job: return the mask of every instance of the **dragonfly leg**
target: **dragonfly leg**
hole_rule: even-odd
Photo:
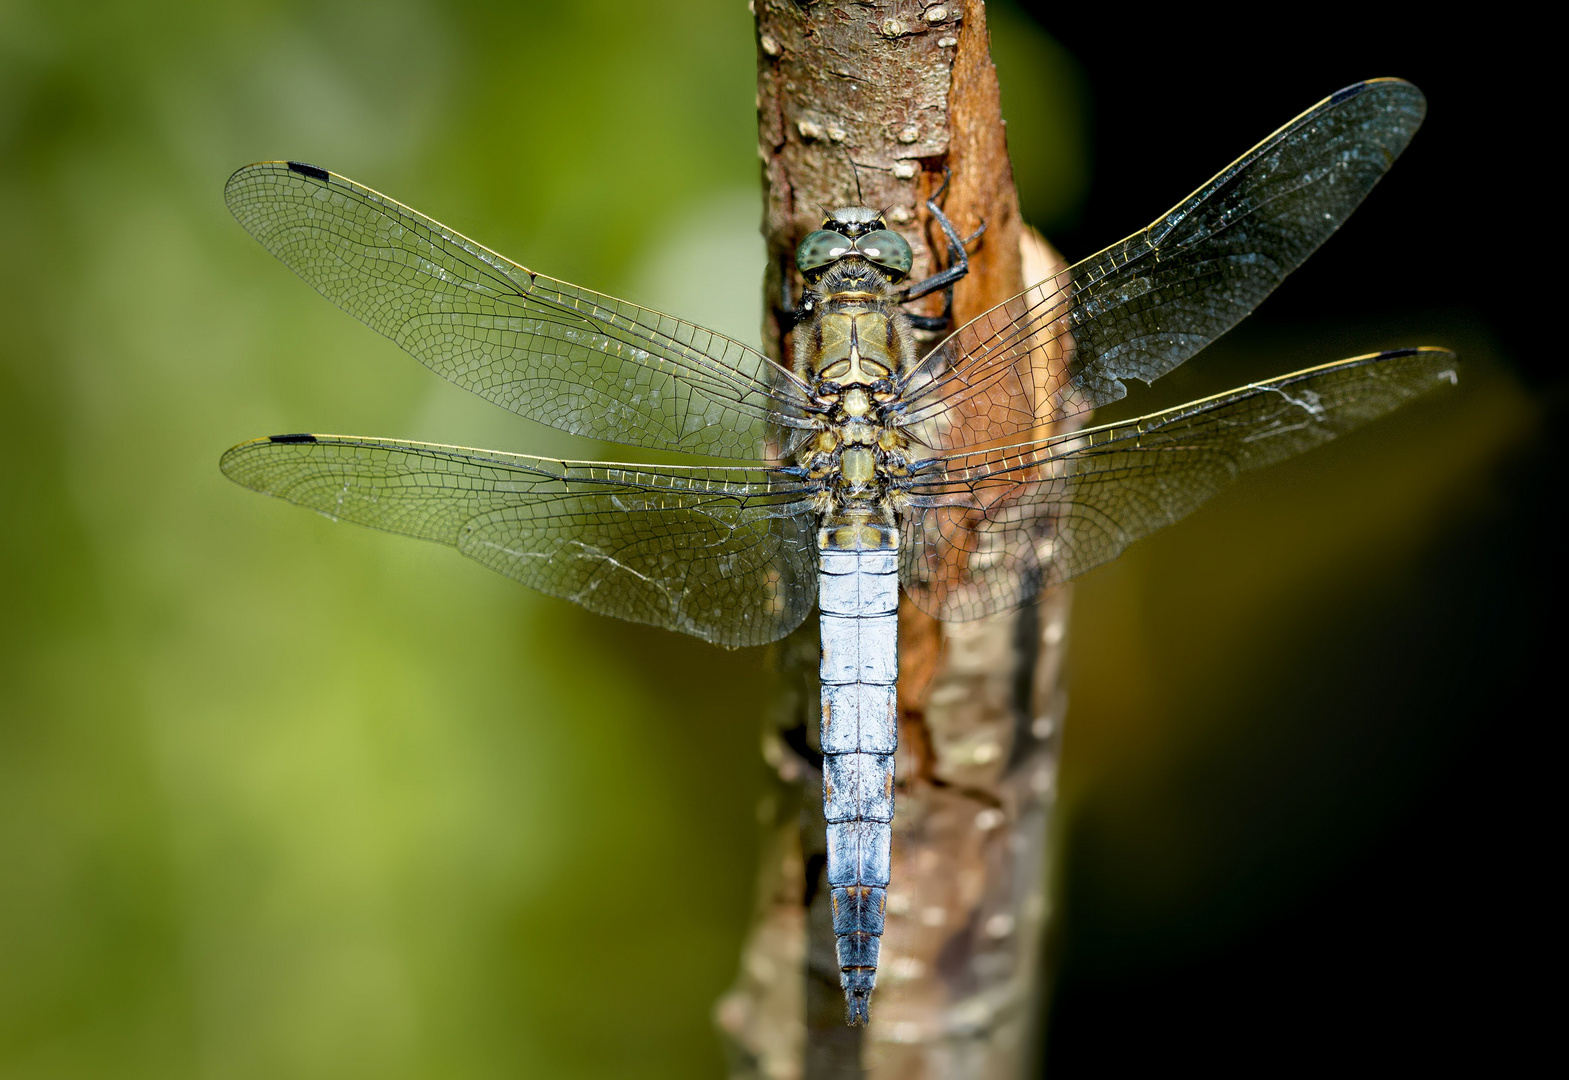
[[[792,294],[791,275],[795,260],[787,253],[782,260],[780,284],[780,303],[774,308],[781,334],[790,332],[812,312],[814,295],[809,290],[804,290],[799,305]]]
[[[945,303],[945,314],[936,316],[929,316],[917,314],[906,314],[914,329],[926,331],[944,331],[951,325],[951,298]]]
[[[941,290],[945,293],[944,314],[939,316],[909,315],[913,326],[922,330],[944,330],[952,323],[953,285],[968,274],[969,267],[967,247],[985,232],[986,223],[982,222],[979,228],[968,237],[961,237],[952,222],[936,202],[945,194],[951,179],[951,172],[945,168],[945,180],[926,202],[927,208],[937,222],[948,243],[948,266],[943,270],[907,288],[901,295],[900,303],[908,302]]]

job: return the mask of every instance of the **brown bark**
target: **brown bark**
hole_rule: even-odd
[[[1043,1009],[1041,938],[1047,912],[1045,845],[1063,703],[1059,682],[1069,594],[1061,589],[1029,609],[972,623],[942,624],[904,602],[900,611],[900,751],[888,922],[869,1028],[847,1028],[822,877],[821,775],[794,746],[815,746],[818,723],[815,619],[780,647],[783,688],[764,748],[779,780],[765,808],[768,831],[757,914],[736,984],[716,1009],[736,1077],[937,1080],[1022,1076],[1032,1067]],[[981,0],[881,0],[801,4],[791,0],[754,0],[758,36],[760,149],[766,186],[764,230],[768,241],[766,344],[774,358],[787,356],[774,312],[798,242],[822,221],[822,206],[861,203],[887,210],[887,221],[909,239],[916,256],[913,281],[946,264],[946,245],[923,203],[952,171],[944,209],[963,235],[987,225],[953,300],[957,326],[1061,268],[1055,253],[1020,221]],[[941,311],[935,295],[925,310]]]

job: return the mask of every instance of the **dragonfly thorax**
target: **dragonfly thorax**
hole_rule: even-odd
[[[915,361],[913,331],[895,297],[842,293],[825,297],[795,329],[797,369],[808,375],[814,399],[822,409],[817,434],[806,445],[797,460],[822,486],[818,509],[828,522],[864,521],[890,526],[896,521],[893,503],[898,477],[906,475],[906,440],[894,422],[900,377]]]
[[[827,522],[876,522],[885,527],[893,525],[897,478],[906,474],[906,441],[894,423],[899,385],[915,364],[915,332],[901,305],[900,283],[908,277],[913,259],[908,242],[887,228],[881,214],[866,207],[844,207],[830,211],[821,228],[808,236],[797,249],[797,264],[808,286],[792,337],[795,370],[807,379],[814,402],[820,409],[818,433],[800,451],[797,460],[821,485],[817,508]]]

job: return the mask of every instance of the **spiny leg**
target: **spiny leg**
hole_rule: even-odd
[[[806,304],[798,307],[792,294],[791,277],[795,260],[787,251],[781,259],[780,299],[774,310],[781,335],[791,333],[811,309]]]
[[[900,302],[905,303],[941,290],[945,293],[944,313],[940,316],[909,315],[912,325],[920,330],[942,330],[948,328],[952,321],[953,285],[967,274],[969,267],[967,247],[985,232],[987,224],[983,221],[977,230],[967,238],[961,238],[956,228],[936,202],[945,194],[951,181],[951,171],[945,167],[943,184],[926,201],[927,208],[937,222],[948,242],[948,266],[943,270],[909,287],[901,293]]]

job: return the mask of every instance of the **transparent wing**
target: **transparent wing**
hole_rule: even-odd
[[[325,297],[400,345],[441,376],[505,408],[568,432],[622,443],[726,458],[765,459],[778,452],[780,429],[805,425],[807,397],[796,378],[758,352],[713,332],[645,308],[532,272],[379,193],[315,166],[265,161],[239,169],[226,184],[225,202],[245,229]]]
[[[1357,84],[1334,94],[1282,127],[1149,227],[1037,285],[970,322],[937,347],[906,380],[907,420],[916,439],[940,449],[972,448],[1045,433],[1045,425],[1124,397],[1128,377],[1150,382],[1179,365],[1245,317],[1349,216],[1406,146],[1425,115],[1425,99],[1411,83],[1388,79]]]
[[[805,502],[810,493],[802,482],[763,468],[654,468],[562,461],[420,443],[357,437],[293,435],[248,441],[225,452],[220,464],[225,474],[242,485],[321,512],[329,517],[454,546],[463,554],[540,591],[571,600],[597,613],[676,630],[725,646],[757,645],[782,637],[801,622],[816,600],[815,520]]]
[[[908,594],[920,608],[941,619],[970,620],[1030,602],[1042,591],[1117,557],[1130,543],[1190,513],[1242,472],[1263,467],[1330,440],[1431,388],[1455,381],[1455,356],[1445,349],[1422,348],[1384,352],[1305,370],[1137,419],[1040,441],[949,458],[908,488],[914,505],[903,518],[901,578]]]

